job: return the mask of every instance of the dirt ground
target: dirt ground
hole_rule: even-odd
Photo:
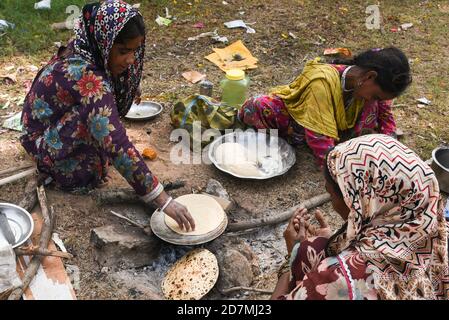
[[[366,18],[365,9],[370,1],[321,1],[319,5],[311,1],[288,0],[272,1],[228,1],[226,5],[219,1],[192,1],[190,6],[187,1],[159,2],[142,2],[142,9],[148,28],[145,68],[142,84],[143,98],[164,103],[164,112],[153,121],[137,123],[124,121],[129,135],[140,151],[150,145],[158,151],[158,159],[146,162],[161,181],[186,181],[185,187],[172,192],[173,197],[205,189],[208,179],[213,178],[221,182],[233,199],[252,214],[248,219],[284,210],[325,191],[322,176],[307,148],[301,147],[296,150],[297,162],[284,176],[264,181],[244,181],[221,172],[212,165],[172,165],[169,155],[174,143],[169,140],[171,129],[169,113],[174,102],[195,92],[199,88],[182,79],[181,72],[195,70],[205,73],[215,85],[215,96],[219,98],[218,84],[224,73],[203,58],[215,47],[224,47],[208,38],[188,42],[188,37],[217,29],[220,35],[228,36],[230,43],[241,39],[259,61],[257,69],[250,72],[252,95],[267,92],[272,86],[287,83],[299,74],[306,60],[322,54],[324,48],[345,46],[356,52],[368,48],[395,45],[403,49],[409,57],[413,67],[414,83],[408,91],[395,102],[399,105],[394,111],[398,124],[406,133],[404,142],[413,148],[424,158],[429,158],[432,149],[448,141],[447,120],[449,113],[449,101],[447,72],[449,65],[449,42],[447,35],[449,8],[446,1],[380,1],[382,16],[382,30],[367,30],[364,23]],[[47,195],[57,214],[57,231],[74,258],[67,263],[80,267],[81,283],[77,294],[80,299],[145,299],[145,293],[122,285],[110,277],[93,260],[89,239],[91,228],[121,222],[109,213],[110,208],[97,206],[90,196],[73,195],[50,190]],[[261,260],[262,274],[254,285],[260,288],[274,289],[276,267],[285,253],[282,237],[283,225],[276,228],[268,228],[245,238]],[[16,84],[0,83],[0,103],[15,99],[6,110],[0,110],[0,116],[4,118],[20,110],[20,98],[26,94],[26,81],[32,80],[35,73],[26,66],[33,65],[40,67],[51,55],[55,49],[51,47],[37,56],[0,57],[0,69],[3,73],[8,66],[25,67],[18,75]],[[0,136],[0,170],[29,160],[18,141],[19,133],[2,129]],[[25,181],[0,187],[0,200],[16,203],[22,197]],[[255,34],[247,34],[241,29],[227,30],[222,23],[239,18],[254,24]],[[159,27],[154,22],[155,16],[165,14],[165,5],[177,19],[170,27]],[[112,179],[107,187],[126,186],[126,181],[112,168]],[[334,229],[343,223],[327,204],[324,208]],[[391,32],[390,28],[407,22],[415,23],[412,29],[397,33]],[[433,104],[423,109],[418,108],[415,99],[426,96]],[[192,25],[203,21],[205,28],[196,30]],[[246,295],[242,298],[259,299],[267,296]],[[136,274],[145,271],[136,269]]]

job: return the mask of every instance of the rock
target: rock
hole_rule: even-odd
[[[111,225],[92,229],[90,241],[94,248],[94,259],[103,267],[107,267],[118,266],[127,268],[140,267],[151,264],[153,260],[157,259],[160,253],[161,247],[161,241],[155,236],[151,234],[147,235],[140,228],[118,225]]]
[[[209,179],[205,192],[209,194],[226,200],[231,201],[231,199],[228,193],[225,188],[221,185],[221,183],[214,179]]]
[[[217,257],[220,270],[220,275],[217,284],[218,289],[221,290],[226,289],[237,286],[250,286],[253,281],[254,277],[252,270],[251,265],[244,255],[237,251],[233,249],[228,249],[220,252],[221,254]]]
[[[208,244],[206,247],[217,256],[220,272],[219,279],[217,283],[218,290],[221,290],[236,286],[249,286],[253,281],[256,276],[261,274],[258,259],[248,244],[240,239],[236,238],[227,239],[222,237]]]

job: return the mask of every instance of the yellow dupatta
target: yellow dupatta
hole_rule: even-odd
[[[319,62],[319,58],[307,62],[302,73],[289,85],[281,86],[272,89],[272,93],[283,99],[289,113],[294,119],[298,123],[304,127],[317,133],[328,136],[339,141],[339,131],[344,131],[354,127],[358,116],[364,104],[364,100],[356,100],[345,110],[340,75],[338,71],[330,65]]]

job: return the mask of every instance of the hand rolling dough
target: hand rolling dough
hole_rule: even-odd
[[[225,212],[218,202],[214,199],[206,195],[196,194],[182,195],[174,200],[180,203],[187,207],[187,208],[194,220],[195,224],[195,231],[188,231],[181,229],[176,221],[167,215],[165,215],[165,222],[168,227],[176,233],[188,235],[204,235],[218,228],[225,218]]]

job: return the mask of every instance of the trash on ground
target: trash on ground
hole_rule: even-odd
[[[0,31],[3,31],[9,28],[13,29],[14,27],[15,29],[15,24],[9,22],[5,20],[0,19]]]
[[[194,37],[190,37],[189,36],[188,41],[196,41],[200,39],[200,38],[209,37],[215,41],[218,42],[224,43],[228,43],[228,38],[224,36],[219,36],[217,28],[214,32],[210,32],[202,33],[201,34]]]
[[[245,28],[247,33],[256,33],[256,31],[252,28],[247,25],[243,20],[235,20],[233,21],[225,22],[224,25],[228,28],[230,29],[235,28]]]
[[[421,103],[421,104],[430,105],[431,103],[431,101],[424,97],[422,98],[417,99],[417,101]]]
[[[294,39],[297,39],[297,37],[294,33],[290,32],[289,33],[288,35]]]
[[[43,0],[34,4],[34,8],[37,10],[47,10],[51,9],[51,0]]]
[[[12,74],[0,75],[0,80],[6,80],[7,84],[8,82],[11,83],[16,83],[17,81],[16,73],[10,73]]]
[[[21,121],[22,112],[20,112],[7,119],[3,122],[3,127],[9,129],[17,131],[22,131],[23,127]]]
[[[197,23],[192,26],[195,28],[201,29],[205,27],[204,23],[200,22]]]
[[[169,19],[160,16],[159,15],[155,21],[159,26],[169,26],[172,22],[173,21]]]
[[[141,5],[140,3],[135,3],[137,4],[133,4],[132,7],[138,9],[142,6]]]
[[[156,159],[157,155],[157,152],[153,149],[148,147],[143,150],[142,154],[144,158],[152,160]]]
[[[349,48],[345,48],[339,47],[341,48],[329,48],[325,49],[323,54],[326,56],[335,55],[339,55],[349,58],[352,56],[352,53],[350,49]]]
[[[197,83],[206,78],[206,75],[198,72],[196,71],[189,71],[182,73],[182,75],[185,79],[194,84]]]
[[[214,53],[207,56],[205,58],[216,65],[224,72],[231,69],[238,69],[242,70],[253,69],[257,68],[258,59],[254,57],[251,53],[245,46],[240,39],[227,47],[222,49],[214,48]]]
[[[413,27],[413,23],[405,23],[400,26],[402,30],[407,30]]]

